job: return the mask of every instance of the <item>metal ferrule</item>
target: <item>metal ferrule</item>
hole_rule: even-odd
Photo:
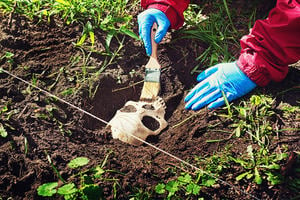
[[[145,73],[146,74],[145,77],[144,81],[147,82],[155,82],[159,83],[160,81],[161,70],[160,69],[146,68]]]

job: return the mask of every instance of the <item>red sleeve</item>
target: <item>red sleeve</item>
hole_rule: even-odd
[[[237,64],[245,74],[259,86],[266,86],[271,80],[278,82],[285,78],[288,71],[288,65],[297,62],[300,58],[300,0],[277,0],[277,5],[269,14],[268,18],[264,20],[257,20],[249,35],[243,36],[240,42],[242,50]]]
[[[169,19],[171,24],[171,28],[176,29],[177,29],[183,25],[184,20],[183,13],[186,8],[187,8],[190,1],[191,0],[141,0],[141,6],[145,9],[151,8],[155,8],[160,10],[165,13],[168,18]]]

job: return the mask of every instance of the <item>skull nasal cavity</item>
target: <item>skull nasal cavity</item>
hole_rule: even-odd
[[[158,129],[159,129],[160,125],[158,121],[152,117],[148,116],[144,116],[142,119],[142,121],[143,125],[152,131],[154,131]]]
[[[147,105],[144,105],[141,107],[147,110],[155,110],[154,106],[149,104],[145,104]]]
[[[132,112],[136,112],[138,110],[132,105],[128,105],[124,107],[119,111],[124,112],[128,112],[128,113]]]

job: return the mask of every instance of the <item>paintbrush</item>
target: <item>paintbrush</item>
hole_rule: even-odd
[[[157,56],[157,44],[154,40],[155,34],[157,30],[157,25],[158,24],[154,23],[151,29],[151,36],[152,52],[150,56],[149,60],[145,67],[145,74],[144,83],[141,94],[140,99],[140,101],[145,101],[150,102],[155,100],[160,90],[160,82],[161,66],[158,61]]]

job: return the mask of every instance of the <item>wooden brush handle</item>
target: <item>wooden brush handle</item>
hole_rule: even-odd
[[[157,60],[157,48],[158,44],[156,43],[154,39],[155,37],[156,31],[157,33],[157,27],[158,29],[157,23],[154,22],[154,23],[151,29],[151,42],[152,48],[151,57],[152,57]]]
[[[146,68],[151,69],[160,69],[161,67],[158,61],[157,50],[158,44],[155,42],[154,37],[155,39],[155,35],[157,31],[157,27],[158,27],[156,23],[155,22],[151,28],[151,38],[152,50],[149,61],[148,62],[146,66]]]

